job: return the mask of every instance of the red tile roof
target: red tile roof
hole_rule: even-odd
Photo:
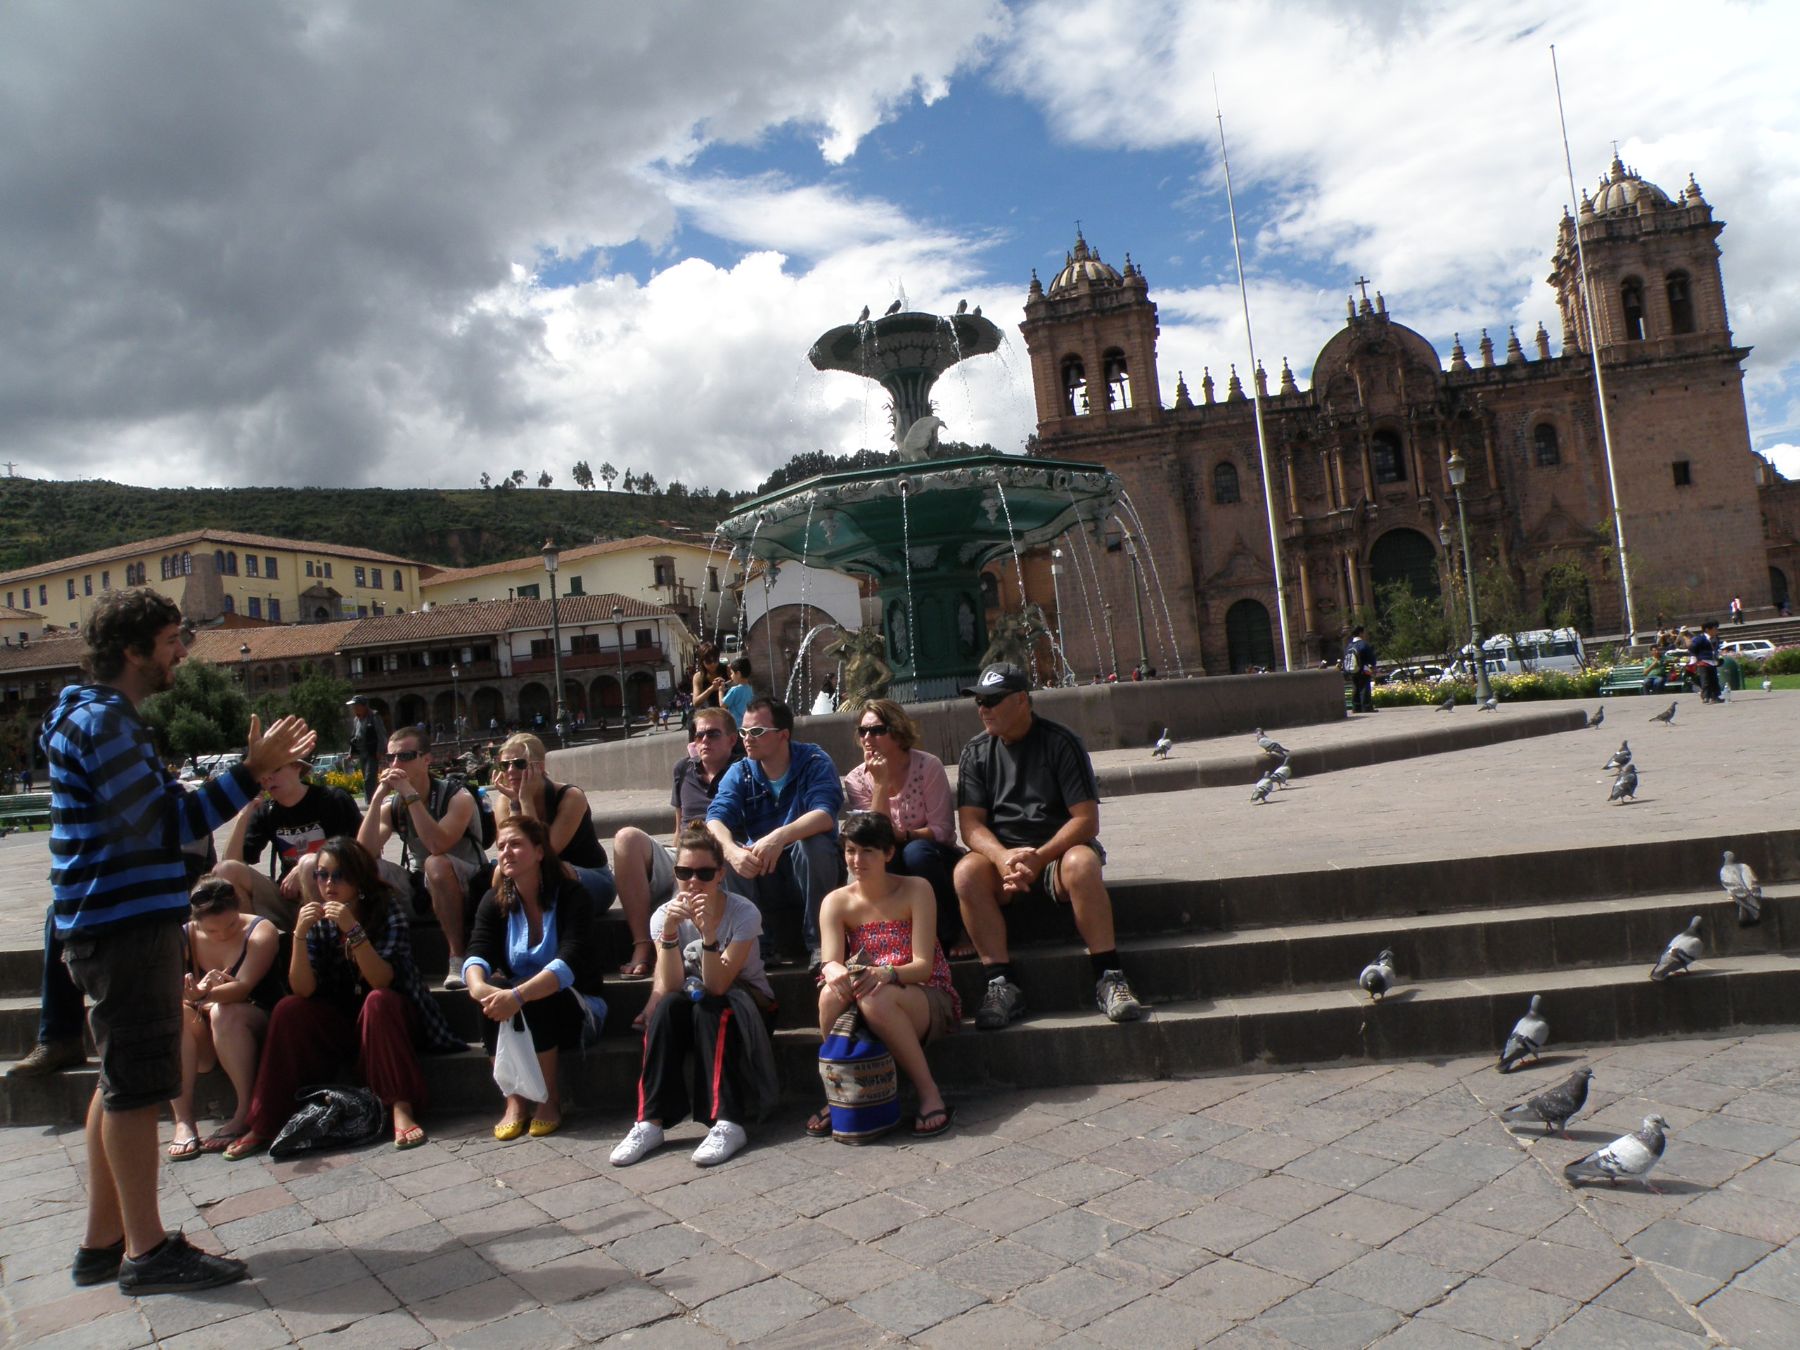
[[[220,665],[230,665],[244,659],[239,647],[246,645],[250,648],[248,659],[252,661],[293,660],[331,655],[341,648],[343,639],[362,621],[343,620],[325,623],[245,628],[203,629],[197,632],[188,650],[192,658]]]
[[[433,609],[361,619],[339,645],[341,650],[460,637],[493,636],[520,630],[549,629],[552,609],[547,599],[522,599],[434,605]],[[557,608],[559,621],[567,626],[613,621],[612,608],[617,605],[623,618],[665,617],[679,621],[670,611],[618,593],[560,597]]]
[[[0,645],[0,672],[64,671],[78,668],[85,653],[85,644],[77,633],[59,632],[52,636],[33,639],[26,647],[16,644]]]
[[[89,553],[64,558],[0,574],[0,583],[32,579],[82,566],[135,557],[141,554],[200,544],[222,544],[316,553],[329,556],[419,566],[412,560],[359,547],[207,528],[128,543]]]
[[[703,544],[650,535],[641,535],[624,539],[603,541],[599,543],[562,550],[560,556],[562,564],[605,554],[639,548],[660,547],[705,548]],[[431,585],[457,584],[476,578],[541,568],[543,561],[541,555],[534,555],[476,567],[443,570],[428,579]]]

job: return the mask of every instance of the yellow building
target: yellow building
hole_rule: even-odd
[[[149,584],[177,601],[190,621],[205,623],[227,612],[278,623],[333,621],[417,609],[421,603],[420,573],[434,570],[427,565],[367,549],[214,529],[201,529],[132,543],[0,574],[0,606],[30,610],[55,628],[77,627],[101,594],[115,588]]]

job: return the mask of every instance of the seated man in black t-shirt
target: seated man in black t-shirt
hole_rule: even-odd
[[[348,792],[338,788],[306,782],[309,765],[304,761],[295,761],[260,779],[263,792],[236,816],[215,874],[249,897],[255,912],[291,932],[301,905],[320,899],[311,875],[317,851],[328,838],[355,835],[364,815]],[[278,862],[278,881],[256,866],[268,846],[273,846]]]
[[[1031,894],[1069,904],[1093,966],[1098,1006],[1112,1022],[1135,1020],[1143,1013],[1119,966],[1111,902],[1100,873],[1105,854],[1098,840],[1098,790],[1088,752],[1073,730],[1034,715],[1028,676],[1015,665],[995,664],[984,669],[975,687],[962,692],[975,698],[984,730],[965,745],[959,759],[958,820],[963,842],[970,851],[955,866],[955,884],[966,929],[984,967],[989,986],[975,1019],[978,1029],[1000,1029],[1023,1014],[1026,1002],[1010,967],[1004,905]]]

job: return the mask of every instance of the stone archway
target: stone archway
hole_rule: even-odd
[[[1788,578],[1781,568],[1770,566],[1769,573],[1771,603],[1778,608],[1789,602],[1791,595]]]
[[[615,675],[602,675],[594,678],[590,685],[590,705],[595,711],[599,720],[604,724],[617,720],[621,704],[619,681]]]
[[[1230,674],[1245,673],[1254,668],[1272,669],[1275,658],[1271,624],[1267,608],[1258,601],[1246,598],[1233,603],[1227,611],[1225,618]]]
[[[407,726],[415,726],[428,721],[429,711],[426,701],[423,696],[415,693],[407,693],[402,696],[398,705],[395,724],[391,726],[390,731]]]
[[[1384,588],[1400,582],[1409,586],[1413,595],[1422,598],[1437,598],[1441,596],[1437,548],[1422,532],[1408,528],[1395,528],[1384,533],[1370,550],[1369,561],[1373,600],[1379,609]]]
[[[656,690],[655,675],[642,670],[630,673],[627,686],[627,704],[634,718],[645,717],[653,714],[656,706]]]
[[[553,721],[554,709],[551,694],[545,685],[533,681],[524,685],[518,693],[519,725],[533,729],[541,716],[543,725],[547,726]]]
[[[484,734],[488,732],[491,724],[504,724],[505,716],[503,698],[497,689],[484,686],[474,692],[469,703],[474,727]]]

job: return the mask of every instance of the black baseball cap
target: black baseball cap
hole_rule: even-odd
[[[1027,692],[1031,689],[1030,679],[1022,669],[1010,663],[995,663],[984,668],[974,686],[962,688],[961,693],[965,696],[978,696]]]

